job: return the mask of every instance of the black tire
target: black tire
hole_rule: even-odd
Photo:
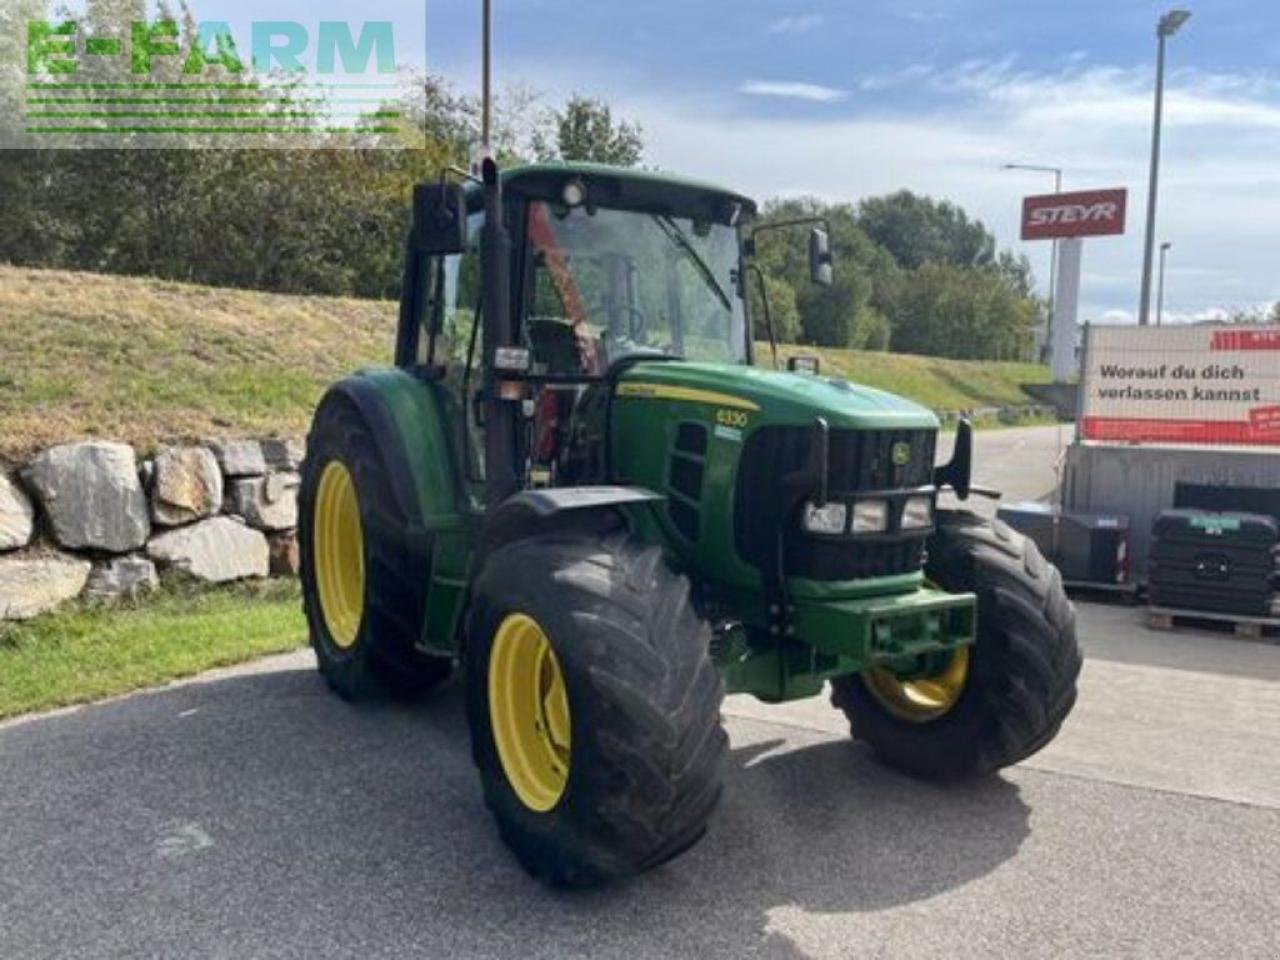
[[[403,534],[409,522],[394,497],[386,468],[369,427],[352,404],[340,396],[329,395],[317,410],[308,438],[299,496],[300,574],[305,615],[320,671],[333,691],[348,700],[371,699],[390,694],[400,697],[419,695],[446,678],[452,670],[451,660],[427,655],[414,648],[424,621],[430,569],[429,544],[410,545]],[[360,516],[364,556],[364,591],[361,620],[354,644],[345,649],[336,644],[326,625],[317,588],[314,547],[314,512],[318,484],[325,467],[336,459],[347,468],[354,483]]]
[[[486,803],[497,820],[501,835],[526,870],[556,886],[589,886],[634,874],[662,863],[693,845],[703,834],[721,793],[721,767],[727,744],[719,713],[724,694],[722,680],[709,655],[709,631],[691,606],[688,580],[668,569],[658,548],[640,546],[617,531],[590,537],[570,533],[541,535],[509,544],[490,554],[474,586],[465,653],[469,720],[474,758],[481,776]],[[571,744],[567,780],[555,807],[537,813],[517,797],[504,772],[491,727],[488,676],[493,639],[500,624],[511,613],[526,613],[542,628],[559,663],[569,701]]]
[[[858,674],[833,681],[832,703],[846,711],[854,738],[867,742],[884,763],[914,776],[945,780],[986,775],[1024,759],[1045,746],[1055,735],[1076,701],[1076,682],[1082,662],[1075,629],[1075,611],[1066,596],[1058,571],[1042,557],[1035,544],[1000,521],[990,521],[965,511],[939,511],[937,531],[929,541],[926,575],[939,586],[951,592],[972,591],[978,596],[977,641],[971,655],[965,687],[950,711],[925,722],[913,722],[892,714]]]

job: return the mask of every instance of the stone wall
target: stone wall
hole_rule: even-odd
[[[129,445],[104,441],[73,442],[49,448],[16,469],[0,471],[0,619],[28,619],[76,596],[105,600],[131,597],[155,587],[163,575],[183,575],[210,583],[297,573],[297,495],[304,444],[296,439],[214,441],[207,445],[170,446],[143,460]]]

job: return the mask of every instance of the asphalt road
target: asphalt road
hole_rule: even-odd
[[[1074,436],[1074,426],[1070,424],[976,431],[975,436],[974,467],[974,482],[1002,490],[1006,501],[1043,499],[1056,489],[1058,480],[1057,468],[1063,452]],[[938,459],[943,462],[950,457],[955,433],[943,433],[939,438]]]
[[[0,725],[0,958],[215,957],[627,958],[966,957],[1280,958],[1280,647],[1209,634],[1148,632],[1133,607],[1081,604],[1080,627],[1087,654],[1079,704],[1056,742],[1031,760],[984,783],[942,788],[915,782],[879,767],[823,699],[772,708],[737,696],[724,709],[732,747],[725,798],[706,839],[682,858],[640,879],[602,891],[572,894],[548,891],[521,873],[498,840],[469,760],[460,686],[453,682],[422,705],[349,706],[327,693],[307,652],[274,658],[162,690]],[[1057,427],[979,434],[977,474],[1017,497],[1038,497],[1052,488]]]
[[[725,799],[705,840],[683,858],[638,880],[597,893],[553,893],[526,877],[505,853],[482,802],[470,762],[457,683],[422,705],[349,706],[329,695],[302,652],[155,692],[0,726],[0,957],[420,957],[617,958],[878,957],[1280,957],[1280,647],[1213,635],[1147,633],[1131,608],[1084,605],[1080,622],[1088,654],[1079,706],[1056,743],[1032,760],[984,783],[948,788],[922,785],[883,769],[845,736],[840,717],[820,700],[773,708],[736,696],[725,705],[732,746]]]

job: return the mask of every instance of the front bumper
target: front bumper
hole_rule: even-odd
[[[976,597],[973,593],[950,594],[926,585],[910,592],[850,599],[813,601],[795,596],[792,617],[795,636],[820,652],[859,662],[863,668],[947,651],[974,642],[976,627]]]
[[[918,582],[919,573],[908,577],[916,582],[894,592],[884,592],[900,585],[886,580],[858,585],[869,592],[863,596],[832,596],[821,589],[807,596],[793,593],[786,629],[777,634],[760,630],[734,630],[712,648],[724,671],[727,692],[751,694],[769,703],[817,696],[826,680],[881,666],[906,675],[924,668],[930,659],[975,642],[977,601],[973,593],[949,594]]]

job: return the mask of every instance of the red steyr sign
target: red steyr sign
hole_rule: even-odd
[[[1023,240],[1080,237],[1123,234],[1125,227],[1127,189],[1106,190],[1051,194],[1024,198],[1021,236]]]

